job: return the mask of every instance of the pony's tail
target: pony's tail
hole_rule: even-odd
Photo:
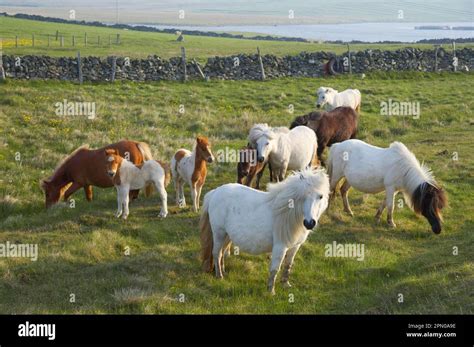
[[[152,160],[153,158],[153,154],[152,156],[151,150],[148,144],[144,142],[139,142],[138,141],[137,146],[141,153],[143,157],[143,161],[145,161]]]
[[[165,179],[164,184],[166,188],[170,183],[171,181],[171,171],[170,164],[160,161],[157,160],[157,161],[164,170],[165,174]]]
[[[138,141],[137,146],[143,158],[143,162],[150,160],[154,159],[153,158],[150,148],[148,144],[144,142],[139,142]],[[145,197],[147,198],[151,196],[154,190],[154,186],[151,182],[146,184],[145,189]]]
[[[209,205],[212,191],[207,193],[204,199],[203,207],[199,223],[200,234],[201,252],[202,270],[205,272],[212,272],[213,268],[213,257],[212,253],[213,245],[213,235],[210,223],[209,216]]]

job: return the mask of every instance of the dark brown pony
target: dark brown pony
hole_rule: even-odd
[[[265,170],[267,163],[258,162],[256,159],[256,151],[250,145],[246,145],[248,146],[243,148],[239,151],[239,161],[237,165],[237,183],[245,185],[251,187],[251,184],[255,176],[257,176],[255,188],[260,189],[259,185],[262,176]],[[272,182],[273,180],[271,168],[270,169],[270,181]]]
[[[93,194],[92,191],[92,186],[97,186],[102,188],[113,187],[112,179],[107,174],[106,170],[105,149],[116,149],[122,157],[126,158],[137,165],[144,161],[152,159],[150,148],[146,143],[124,140],[121,141],[98,149],[92,150],[88,149],[88,146],[82,146],[77,149],[61,162],[50,178],[46,179],[41,182],[41,187],[45,193],[45,203],[47,208],[56,203],[63,197],[65,201],[76,191],[81,188],[84,188],[87,200],[91,202]],[[134,191],[131,197],[136,198],[138,191]]]
[[[358,115],[356,111],[349,107],[338,107],[333,110],[328,112],[312,112],[306,115],[297,117],[295,119],[291,124],[290,129],[292,129],[297,126],[304,125],[314,130],[317,136],[318,147],[317,152],[317,156],[322,161],[321,156],[325,148],[329,147],[333,144],[347,140],[356,138],[358,123]]]

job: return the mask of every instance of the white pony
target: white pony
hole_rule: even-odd
[[[148,185],[154,185],[160,196],[162,205],[159,217],[164,218],[168,215],[167,204],[167,194],[165,187],[170,183],[170,173],[169,166],[154,160],[147,160],[138,167],[120,156],[117,150],[113,149],[105,149],[107,162],[106,164],[107,174],[111,177],[117,192],[117,197],[118,207],[116,217],[122,216],[123,219],[127,219],[129,212],[129,191],[145,188],[149,189]]]
[[[383,210],[387,207],[387,221],[390,226],[395,227],[393,219],[394,199],[397,192],[401,191],[404,195],[406,202],[417,214],[421,214],[427,218],[434,233],[439,234],[441,230],[441,224],[442,218],[440,210],[446,205],[447,201],[444,190],[439,187],[430,170],[424,164],[420,165],[414,154],[409,151],[405,145],[399,142],[392,143],[389,148],[380,148],[352,138],[341,143],[333,144],[330,150],[328,162],[328,171],[331,183],[331,192],[333,193],[341,179],[345,178],[340,190],[344,205],[345,212],[353,215],[348,202],[347,194],[351,186],[365,193],[377,193],[385,191],[387,195],[376,213],[376,220],[379,221]]]
[[[271,166],[273,176],[277,181],[282,181],[285,177],[287,170],[301,170],[316,163],[317,155],[317,140],[315,132],[311,129],[305,126],[298,126],[289,131],[286,127],[285,131],[280,128],[276,131],[265,124],[256,124],[250,130],[248,138],[249,142],[257,151],[257,160],[260,162],[269,162]]]
[[[332,88],[326,87],[320,87],[317,91],[317,95],[318,99],[316,104],[317,108],[325,107],[328,112],[336,108],[341,106],[345,106],[350,107],[359,112],[360,112],[361,102],[361,92],[357,89],[347,89],[340,93],[336,90]]]
[[[232,241],[241,251],[253,254],[272,253],[268,289],[274,295],[275,280],[282,263],[284,267],[282,279],[284,285],[289,286],[289,274],[295,256],[299,248],[305,241],[310,231],[318,225],[319,218],[326,209],[328,204],[329,188],[329,180],[327,174],[322,170],[314,171],[307,169],[299,173],[295,173],[282,182],[269,185],[268,192],[263,192],[238,184],[226,184],[207,193],[204,200],[203,210],[200,221],[201,245],[201,256],[203,263],[203,271],[210,272],[215,267],[216,278],[222,278],[224,270],[223,252]]]

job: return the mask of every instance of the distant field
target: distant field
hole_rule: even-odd
[[[474,247],[473,173],[474,167],[474,97],[472,93],[473,74],[394,73],[390,74],[368,74],[366,79],[349,76],[326,79],[282,79],[263,82],[234,81],[95,84],[78,85],[59,81],[8,81],[0,87],[0,242],[38,243],[39,260],[0,258],[0,313],[13,313],[295,313],[405,313],[474,313],[474,265],[471,254]],[[315,88],[326,84],[339,89],[354,87],[362,91],[362,111],[358,137],[375,145],[386,146],[395,140],[404,142],[420,160],[431,166],[439,182],[446,188],[451,203],[444,213],[445,227],[441,235],[433,235],[425,219],[416,216],[405,207],[395,207],[396,230],[374,223],[374,216],[382,195],[373,196],[351,191],[350,198],[355,218],[343,214],[341,198],[336,199],[294,261],[293,288],[287,290],[277,285],[277,295],[271,298],[265,290],[269,260],[266,256],[235,255],[227,259],[225,280],[218,280],[200,271],[199,259],[198,214],[175,207],[174,188],[168,187],[170,214],[164,221],[157,218],[159,197],[141,198],[130,206],[131,214],[126,222],[115,219],[116,197],[113,189],[94,189],[94,202],[87,203],[81,190],[74,195],[75,209],[64,203],[46,212],[39,181],[51,174],[59,160],[85,142],[95,147],[126,138],[147,141],[151,146],[156,158],[168,161],[174,151],[182,146],[190,148],[197,133],[210,136],[214,151],[244,146],[249,127],[256,122],[267,122],[273,125],[288,125],[294,117],[313,110]],[[91,120],[81,117],[60,117],[54,114],[54,104],[64,100],[97,102],[97,119]],[[420,102],[421,118],[380,116],[380,102],[390,100]],[[365,244],[365,261],[346,258],[326,258],[323,245],[334,242]],[[222,184],[235,181],[235,163],[213,163],[203,193]],[[200,48],[189,39],[186,44],[197,54],[207,55],[214,49],[221,54],[229,54],[235,47],[224,42],[246,45],[252,42],[222,40],[220,44]],[[125,33],[123,39],[128,43],[134,35],[157,39],[156,53],[173,52],[177,45],[164,35]],[[145,38],[142,46],[135,46],[136,54],[145,54]],[[90,49],[90,54],[108,54],[107,49]],[[77,28],[64,26],[60,30],[73,32]],[[178,113],[179,105],[185,105],[185,114]],[[288,113],[289,104],[294,105],[295,114]],[[123,255],[126,247],[131,248],[130,256]],[[75,295],[76,303],[69,302],[71,293]],[[295,46],[275,43],[285,49]],[[453,256],[453,247],[457,247],[459,254]],[[403,293],[403,304],[397,301]]]
[[[180,47],[186,47],[188,58],[196,58],[201,61],[213,56],[223,56],[244,53],[254,54],[259,46],[263,54],[288,55],[295,55],[302,51],[331,51],[339,54],[347,50],[346,45],[271,41],[262,41],[192,36],[185,36],[185,42],[176,42],[177,35],[131,31],[67,24],[60,24],[0,17],[0,36],[3,40],[3,54],[25,55],[32,54],[55,56],[74,56],[79,49],[82,56],[98,56],[103,57],[113,55],[145,58],[149,55],[157,55],[163,58],[168,58],[180,55]],[[434,45],[428,44],[356,44],[351,46],[351,50],[356,51],[370,48],[371,49],[392,50],[404,47],[415,47],[423,49],[432,49]],[[64,37],[64,47],[60,47],[60,40],[56,41],[56,30]],[[458,49],[466,46],[474,48],[474,43],[469,44],[457,44]],[[115,44],[116,34],[121,36],[121,44]],[[16,48],[15,36],[19,37],[19,47]],[[84,38],[87,32],[88,43],[85,47]],[[47,46],[48,42],[47,35],[51,36],[50,47]],[[76,47],[72,46],[73,34],[75,38]],[[35,45],[33,48],[32,35],[35,34]],[[109,36],[112,42],[109,46]]]

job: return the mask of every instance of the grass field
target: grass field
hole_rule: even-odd
[[[474,247],[473,220],[474,155],[472,74],[374,73],[362,79],[356,76],[327,79],[282,79],[263,82],[222,81],[179,83],[168,82],[148,83],[85,84],[81,86],[66,82],[10,81],[0,86],[0,242],[37,243],[40,250],[37,262],[19,258],[0,258],[0,313],[390,313],[473,313],[474,264],[472,256]],[[395,209],[396,230],[374,223],[374,215],[382,195],[370,196],[351,190],[350,197],[355,218],[343,214],[341,198],[336,200],[296,257],[291,289],[276,288],[277,295],[272,297],[265,292],[269,261],[267,256],[236,255],[227,260],[227,277],[220,281],[200,271],[199,253],[198,214],[175,207],[173,186],[168,187],[170,214],[165,220],[158,220],[158,195],[131,203],[129,220],[125,221],[114,219],[116,200],[114,189],[94,189],[94,201],[88,204],[81,191],[74,194],[75,208],[63,203],[49,210],[44,210],[44,198],[38,182],[52,173],[58,161],[83,143],[96,147],[124,138],[147,141],[151,146],[156,158],[168,160],[178,147],[191,147],[196,134],[209,135],[215,152],[226,147],[237,149],[244,145],[249,127],[256,122],[267,122],[274,125],[288,125],[295,116],[309,112],[314,104],[314,92],[322,84],[340,89],[355,87],[361,90],[363,98],[359,137],[373,144],[384,146],[395,140],[402,141],[422,160],[432,167],[438,180],[447,190],[451,205],[444,211],[445,227],[441,235],[433,235],[426,219],[417,217],[406,207]],[[81,116],[58,117],[53,104],[64,100],[96,102],[97,116],[93,121]],[[421,118],[380,116],[380,102],[390,100],[421,102]],[[348,258],[328,258],[324,256],[324,244],[333,242],[365,244],[365,261]],[[211,164],[204,192],[225,183],[235,181],[235,163]],[[185,105],[185,114],[178,113],[179,105]],[[290,104],[294,105],[294,115],[287,112]],[[457,247],[459,254],[453,256],[453,247]],[[398,302],[399,294],[403,295],[404,303]],[[71,294],[75,294],[75,302],[70,302]]]
[[[34,54],[53,56],[75,56],[79,49],[83,57],[91,55],[104,57],[113,55],[145,58],[149,55],[157,55],[163,58],[179,56],[181,47],[185,47],[189,58],[195,58],[202,62],[213,56],[224,56],[243,53],[255,54],[258,46],[263,54],[288,55],[295,55],[303,51],[330,51],[339,54],[347,51],[347,46],[338,44],[263,41],[205,37],[185,35],[185,42],[176,42],[177,36],[169,34],[131,31],[67,24],[50,23],[4,17],[0,16],[0,36],[3,40],[3,54],[21,55]],[[433,45],[429,44],[355,44],[350,46],[352,51],[357,51],[370,48],[371,49],[392,50],[404,47],[415,47],[423,49],[433,49]],[[64,37],[64,47],[60,47],[60,40],[55,40],[56,30]],[[114,44],[117,33],[121,34],[121,45]],[[474,47],[473,43],[456,45],[458,49],[465,47]],[[86,32],[89,44],[84,47],[84,38]],[[19,37],[19,47],[15,47],[15,36]],[[50,47],[47,46],[47,35],[51,35]],[[32,46],[32,34],[35,34],[35,47]],[[72,38],[74,34],[76,47],[72,47]],[[112,44],[109,46],[109,34],[111,38]],[[99,35],[100,39],[100,44],[96,43]],[[450,45],[445,45],[447,49],[451,49]]]

